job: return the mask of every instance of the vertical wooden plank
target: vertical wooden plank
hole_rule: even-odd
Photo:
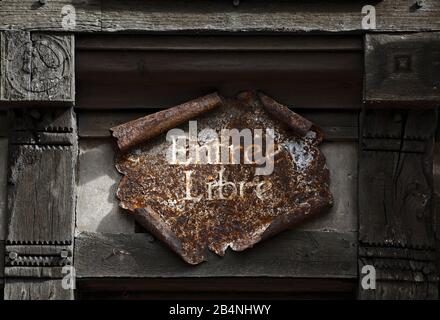
[[[72,34],[32,33],[24,31],[4,31],[0,33],[1,40],[0,57],[1,61],[0,84],[0,100],[13,108],[9,110],[8,152],[9,158],[8,168],[7,207],[8,216],[5,255],[5,299],[73,299],[72,287],[62,285],[62,278],[70,272],[63,268],[72,264],[75,207],[76,199],[76,164],[78,155],[76,121],[74,112],[71,106],[74,102],[74,38]],[[23,106],[27,108],[15,108]]]
[[[10,121],[12,125],[9,138],[8,208],[9,219],[7,227],[5,273],[5,299],[73,299],[73,291],[68,288],[61,289],[63,274],[61,268],[71,265],[72,261],[76,191],[77,133],[75,116],[72,108],[62,109],[14,109],[10,111]]]
[[[7,227],[5,273],[7,278],[5,282],[5,299],[73,299],[73,290],[61,287],[63,274],[60,269],[71,264],[72,260],[76,195],[76,182],[77,142],[76,119],[72,108],[67,109],[15,109],[10,111],[10,122],[12,126],[9,139],[8,207],[9,218]]]
[[[7,171],[8,149],[8,142],[7,138],[0,137],[0,241],[5,240],[6,234],[6,217],[7,219],[6,210],[7,186]]]
[[[433,184],[432,179],[432,162],[433,140],[437,122],[437,111],[432,109],[422,111],[394,110],[364,110],[361,126],[361,136],[359,166],[359,268],[360,276],[359,297],[363,299],[434,299],[438,297],[438,273],[435,263],[436,258],[434,232],[434,219],[432,207]],[[362,279],[370,274],[367,269],[373,267],[376,271],[376,289],[366,289]]]

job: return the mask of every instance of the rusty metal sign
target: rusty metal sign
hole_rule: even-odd
[[[121,207],[135,215],[137,221],[190,264],[198,264],[206,259],[208,249],[223,257],[228,248],[237,251],[245,250],[263,239],[296,225],[307,218],[316,215],[332,205],[332,197],[329,188],[329,174],[324,157],[318,147],[323,138],[321,131],[312,123],[266,95],[244,92],[236,98],[224,99],[215,93],[111,129],[122,152],[117,158],[116,168],[123,175],[117,193]]]

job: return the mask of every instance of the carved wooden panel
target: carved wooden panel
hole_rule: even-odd
[[[15,101],[43,101],[64,102],[73,103],[75,94],[74,81],[74,62],[73,58],[74,42],[72,35],[33,33],[21,31],[5,31],[1,33],[1,67],[0,100]]]
[[[61,288],[61,279],[67,275],[63,268],[72,264],[74,218],[76,195],[76,180],[75,176],[77,156],[76,123],[73,108],[68,109],[11,109],[10,114],[8,193],[8,213],[9,217],[7,228],[5,267],[5,299],[64,299],[73,297],[73,290]]]
[[[378,102],[385,101],[399,102],[404,101],[440,101],[440,33],[417,33],[415,34],[367,34],[365,40],[365,100]]]
[[[373,266],[376,270],[377,282],[375,290],[363,288],[360,282],[359,296],[366,299],[379,298],[419,298],[438,298],[438,273],[435,263],[436,255],[433,225],[435,220],[432,209],[432,156],[433,140],[437,119],[436,110],[416,111],[376,111],[368,110],[363,113],[359,165],[359,273],[361,280],[364,275],[362,271],[364,266]]]

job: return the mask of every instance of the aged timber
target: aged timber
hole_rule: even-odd
[[[365,101],[369,103],[382,104],[386,107],[406,104],[409,107],[421,107],[438,106],[440,99],[440,32],[423,32],[425,33],[403,34],[398,35],[388,34],[366,34],[365,39]]]
[[[5,299],[73,299],[73,287],[62,288],[62,280],[68,273],[66,268],[72,264],[74,218],[76,195],[76,180],[75,176],[77,156],[76,121],[72,108],[58,108],[54,110],[38,108],[40,109],[11,109],[10,115],[8,194],[8,209],[9,221],[7,227],[5,270]]]
[[[241,252],[230,252],[224,257],[220,259],[213,253],[208,253],[210,262],[194,267],[190,266],[172,252],[161,242],[154,239],[149,234],[105,234],[84,232],[78,235],[75,240],[75,267],[77,271],[77,277],[84,280],[89,279],[107,278],[111,279],[132,278],[138,281],[142,278],[150,279],[155,278],[159,279],[168,278],[172,280],[182,278],[194,280],[215,277],[222,279],[226,278],[255,277],[270,279],[280,278],[355,279],[357,275],[356,253],[357,249],[357,235],[353,232],[292,231],[282,233],[269,241],[261,242],[252,249]]]
[[[242,1],[235,7],[231,1],[181,0],[166,1],[150,0],[147,7],[143,1],[135,0],[124,1],[108,0],[91,0],[79,3],[66,0],[54,0],[39,4],[33,0],[2,0],[0,4],[0,11],[2,15],[0,22],[0,30],[11,29],[84,32],[131,32],[135,31],[148,32],[276,32],[280,33],[322,31],[329,32],[363,31],[362,20],[367,13],[363,13],[363,6],[374,5],[377,24],[373,30],[390,32],[440,30],[440,3],[436,0],[413,1],[399,0],[367,1],[363,0],[328,2],[329,1],[280,1]]]
[[[23,299],[73,299],[74,278],[68,279],[72,264],[76,191],[77,135],[76,120],[73,108],[65,106],[72,106],[75,98],[74,73],[74,35],[10,30],[0,32],[1,41],[0,104],[8,107],[8,168],[6,241],[4,276],[5,274],[4,298],[8,300]]]
[[[0,102],[7,102],[6,105],[12,102],[45,102],[45,104],[73,104],[75,92],[74,81],[74,61],[73,57],[74,43],[72,35],[47,34],[43,33],[31,33],[23,31],[5,31],[0,33],[1,42],[0,55],[1,65],[0,90]]]
[[[332,198],[328,188],[329,175],[325,160],[317,146],[323,139],[319,131],[309,130],[305,136],[293,135],[290,127],[271,118],[264,110],[259,99],[244,99],[252,94],[229,100],[220,107],[197,118],[197,129],[190,122],[188,139],[191,146],[193,139],[199,139],[202,144],[201,149],[210,148],[209,152],[202,156],[192,155],[193,147],[189,146],[190,160],[183,160],[180,153],[175,162],[170,162],[169,153],[170,145],[163,136],[146,143],[130,153],[121,155],[117,163],[117,168],[123,175],[117,194],[122,207],[133,213],[137,221],[165,243],[188,263],[197,264],[205,260],[207,247],[222,257],[229,246],[237,252],[251,247],[258,242],[320,213],[331,205]],[[233,145],[232,153],[228,146],[225,158],[223,142],[212,140],[214,130],[223,137],[223,130],[234,131],[235,127],[244,132],[250,128],[254,129],[254,141],[251,149],[245,144]],[[267,162],[262,163],[256,154],[264,152]],[[287,111],[298,120],[303,119],[283,106],[283,112]],[[266,130],[265,146],[258,143],[263,137],[263,129]],[[308,120],[296,121],[302,129]],[[154,126],[142,128],[146,131],[156,132]],[[238,158],[228,159],[234,155],[238,147]],[[222,147],[221,159],[219,148],[221,143]],[[275,142],[270,142],[268,134]],[[245,143],[251,142],[245,137]]]
[[[433,142],[437,121],[437,110],[428,109],[424,111],[413,111],[403,110],[389,111],[367,110],[363,111],[359,164],[359,274],[360,278],[359,297],[365,299],[438,299],[438,271],[436,265],[436,257],[434,231],[434,214],[432,204],[433,185],[432,176],[432,162]],[[364,266],[373,266],[376,270],[377,281],[375,290],[362,287],[362,278],[368,273]]]

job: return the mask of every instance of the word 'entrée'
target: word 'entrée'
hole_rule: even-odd
[[[171,164],[183,165],[194,164],[241,164],[241,158],[243,158],[243,164],[256,164],[262,166],[256,168],[255,175],[269,175],[273,172],[274,164],[274,130],[269,128],[265,129],[265,144],[263,144],[263,129],[254,129],[253,137],[250,129],[222,129],[220,132],[220,138],[215,130],[210,128],[206,128],[198,132],[197,127],[197,121],[189,121],[189,132],[176,128],[168,131],[166,139],[172,143],[167,154],[167,161]],[[241,139],[243,139],[243,147],[241,144]]]

